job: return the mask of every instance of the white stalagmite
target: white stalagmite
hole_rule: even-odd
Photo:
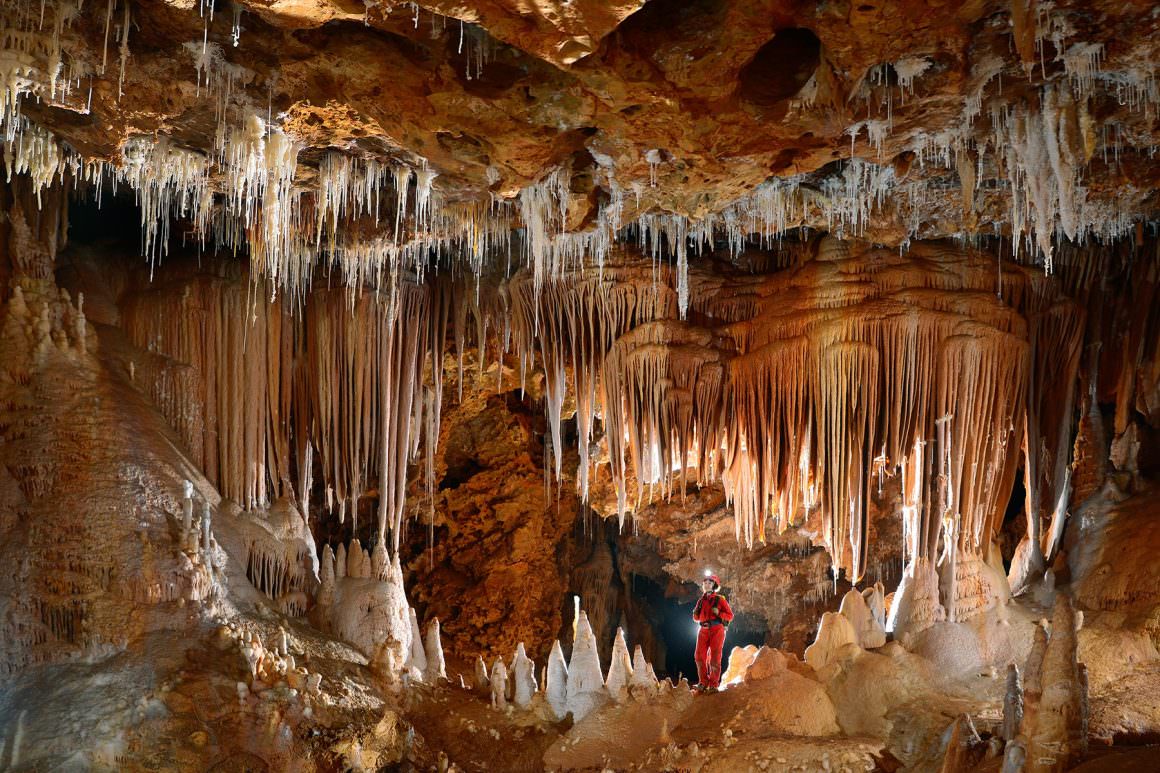
[[[204,560],[207,565],[211,562],[212,549],[211,538],[211,509],[208,502],[204,502],[203,506],[201,522],[201,549],[204,556]]]
[[[535,664],[527,655],[523,642],[519,642],[512,662],[511,674],[514,681],[513,702],[519,707],[524,708],[530,704],[538,688],[535,673]]]
[[[567,711],[571,712],[575,720],[579,720],[603,703],[607,696],[597,648],[597,642],[586,613],[581,611],[577,624],[571,659],[568,665],[567,696]]]
[[[193,506],[193,497],[194,489],[191,481],[186,480],[183,484],[182,519],[182,533],[183,537],[187,536],[192,530]]]
[[[558,718],[563,718],[568,710],[568,686],[569,676],[568,669],[559,640],[555,640],[549,656],[545,684],[546,697],[550,707]]]
[[[427,671],[428,664],[417,615],[413,607],[408,609],[411,628],[411,643],[408,661],[408,670],[413,680],[423,681]]]
[[[841,602],[839,613],[848,619],[857,636],[857,642],[863,649],[875,649],[884,645],[886,641],[885,629],[867,603],[864,593],[874,594],[874,588],[869,588],[864,592],[860,592],[856,589],[852,589],[846,593]]]
[[[344,545],[340,543],[335,555],[335,574],[336,578],[341,579],[347,576],[347,553]]]
[[[477,655],[474,667],[474,684],[476,691],[486,696],[490,694],[490,679],[486,664],[481,655]]]
[[[427,666],[425,681],[430,684],[435,685],[447,680],[445,660],[441,643],[440,626],[438,618],[433,618],[428,625],[424,644]]]
[[[492,707],[502,709],[507,707],[506,691],[507,689],[508,673],[507,668],[501,658],[496,658],[490,671],[489,682],[491,703]]]
[[[886,620],[885,589],[882,582],[880,581],[875,583],[872,587],[863,591],[863,596],[877,625],[885,632]]]
[[[638,643],[633,650],[631,684],[632,688],[640,688],[648,692],[655,691],[658,686],[658,681],[652,668],[645,658],[642,648]]]
[[[385,679],[392,688],[398,688],[407,673],[412,642],[412,625],[398,555],[392,557],[384,581],[347,576],[336,580],[332,603],[327,607],[316,608],[322,624],[339,637],[357,647],[370,658],[372,668]]]
[[[816,637],[813,643],[806,648],[804,658],[815,670],[820,672],[828,666],[838,661],[853,648],[857,648],[857,634],[853,626],[845,616],[839,613],[825,612],[822,617]]]
[[[905,646],[909,645],[910,638],[936,623],[946,619],[946,612],[940,601],[938,584],[939,576],[931,558],[919,557],[907,565],[892,603],[887,628],[893,632],[895,639]]]
[[[627,694],[627,687],[632,680],[634,675],[633,665],[622,628],[618,628],[613,646],[610,665],[605,685],[610,695],[617,700],[623,700]]]

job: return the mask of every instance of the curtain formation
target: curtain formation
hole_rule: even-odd
[[[174,288],[162,285],[127,295],[123,305],[124,328],[136,345],[169,359],[152,374],[147,386],[199,465],[225,496],[246,509],[265,508],[277,497],[294,496],[306,512],[315,476],[322,477],[327,508],[343,521],[348,513],[357,518],[357,501],[370,493],[379,497],[377,536],[383,542],[389,532],[397,549],[405,506],[408,465],[419,457],[424,419],[437,427],[441,402],[443,341],[447,333],[451,297],[447,283],[400,283],[390,293],[354,295],[343,289],[313,290],[299,312],[291,313],[285,301],[271,300],[239,276],[198,276]]]
[[[537,308],[531,295],[513,295],[517,318],[539,320],[533,349],[544,361],[550,395],[562,394],[560,361],[573,361],[581,447],[588,441],[584,394],[596,387],[622,516],[655,493],[667,496],[690,480],[722,483],[734,508],[737,537],[751,545],[771,527],[780,530],[820,516],[821,535],[836,564],[857,580],[866,568],[870,490],[878,474],[901,474],[908,560],[935,559],[940,546],[976,557],[984,555],[1006,507],[1021,462],[1037,498],[1030,506],[1063,504],[1078,357],[1084,330],[1083,308],[1063,294],[1060,282],[1018,266],[997,271],[993,256],[934,244],[914,244],[906,255],[825,237],[794,268],[758,277],[705,268],[691,275],[690,320],[681,322],[671,308],[638,305],[642,293],[674,292],[671,274],[661,269],[633,277],[620,272],[616,292],[593,301],[586,283],[547,282]],[[631,330],[605,339],[573,334],[576,319],[631,321]]]
[[[663,263],[629,256],[552,279],[521,270],[500,285],[444,278],[398,282],[382,293],[316,288],[291,308],[238,276],[202,276],[129,294],[123,303],[125,326],[135,343],[169,359],[148,373],[149,388],[195,458],[225,495],[247,508],[262,508],[279,496],[294,495],[306,510],[313,479],[325,482],[326,509],[344,520],[367,495],[378,499],[378,536],[397,545],[407,505],[408,469],[421,458],[428,491],[433,492],[445,350],[455,345],[461,394],[467,338],[481,348],[480,363],[513,354],[523,375],[542,368],[554,473],[563,474],[562,425],[574,405],[579,451],[578,490],[585,499],[598,456],[591,451],[603,434],[621,517],[654,495],[682,494],[688,482],[721,482],[734,509],[737,538],[751,545],[769,532],[815,520],[836,565],[859,579],[867,564],[870,499],[882,475],[900,475],[907,560],[935,559],[940,548],[982,557],[1003,516],[1020,464],[1025,468],[1030,512],[1061,520],[1066,497],[1068,448],[1085,318],[1081,306],[1062,292],[1067,283],[1018,266],[997,270],[992,256],[936,244],[915,243],[906,255],[828,237],[794,250],[796,264],[774,273],[753,275],[722,265],[697,267],[690,275],[687,319],[680,319],[679,274]],[[1059,529],[1029,518],[1029,536],[1040,551],[1053,552]]]

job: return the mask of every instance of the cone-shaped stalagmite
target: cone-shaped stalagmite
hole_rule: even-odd
[[[527,655],[522,641],[517,647],[510,670],[511,676],[514,681],[513,702],[519,707],[523,708],[529,705],[538,688],[535,675],[535,664]]]
[[[568,668],[560,643],[557,639],[553,644],[548,662],[546,680],[546,696],[550,706],[557,717],[563,718],[568,710]]]
[[[610,665],[606,681],[606,687],[613,698],[618,700],[623,698],[627,687],[632,680],[634,675],[632,661],[630,657],[622,628],[618,628],[613,646]]]
[[[597,648],[597,642],[586,613],[582,611],[578,619],[575,639],[573,644],[571,660],[568,664],[567,695],[567,708],[578,721],[602,703],[607,694],[604,688],[604,681]]]
[[[501,658],[496,658],[489,673],[489,684],[491,704],[494,708],[502,709],[507,707],[507,700],[506,695],[509,676],[507,668]]]
[[[441,641],[440,624],[438,618],[434,618],[428,625],[424,645],[427,668],[424,680],[433,685],[447,680],[446,666]]]
[[[421,680],[425,678],[428,668],[428,664],[421,631],[414,607],[408,609],[411,629],[410,646],[407,664],[412,678]]]

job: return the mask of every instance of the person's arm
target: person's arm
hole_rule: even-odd
[[[724,623],[728,623],[732,621],[734,617],[733,611],[724,596],[718,596],[716,602],[718,616]]]
[[[706,614],[707,610],[703,612],[705,597],[703,593],[702,595],[696,604],[694,609],[693,616],[694,621],[699,623],[705,621],[707,618]]]

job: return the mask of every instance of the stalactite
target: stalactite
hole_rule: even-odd
[[[619,510],[622,521],[627,507],[625,484],[628,459],[636,476],[636,501],[641,502],[646,484],[659,483],[667,497],[675,470],[683,493],[687,467],[696,467],[707,480],[713,465],[712,460],[725,420],[722,390],[726,379],[722,358],[711,333],[673,321],[647,322],[618,339],[604,362],[603,399],[609,453],[618,487]]]
[[[536,276],[521,271],[494,297],[442,277],[417,285],[399,278],[382,296],[320,289],[305,296],[301,316],[264,299],[261,286],[202,278],[181,290],[191,313],[167,315],[166,294],[132,294],[123,306],[133,340],[194,368],[201,378],[169,389],[198,389],[199,398],[171,401],[170,417],[224,493],[251,508],[293,491],[303,501],[314,476],[327,482],[328,510],[353,513],[372,480],[378,482],[378,542],[390,532],[396,550],[401,535],[409,465],[422,453],[429,502],[434,505],[434,455],[442,401],[443,348],[450,332],[461,353],[469,314],[476,316],[476,345],[506,351],[509,333],[501,319],[511,309],[510,337],[524,370],[536,363],[544,369],[553,465],[560,476],[565,396],[572,389],[578,415],[581,493],[585,493],[597,418],[602,421],[622,517],[654,488],[667,497],[688,483],[721,480],[734,510],[737,538],[747,544],[820,513],[823,540],[847,577],[858,580],[866,569],[868,501],[875,470],[901,469],[907,563],[945,559],[971,567],[984,558],[1018,468],[1015,428],[1042,425],[1045,441],[1061,450],[1075,358],[1048,362],[1048,351],[1076,351],[1083,317],[1049,280],[1017,265],[1003,275],[1003,302],[993,295],[994,275],[987,255],[917,243],[907,256],[830,238],[816,242],[787,270],[753,278],[691,268],[688,278],[697,325],[679,321],[679,276],[646,260],[607,263],[599,273]],[[1058,390],[1062,404],[1028,410],[1032,382]],[[325,212],[362,211],[373,194],[369,187],[353,203],[334,192]],[[1055,452],[1049,491],[1058,498],[1062,452]],[[951,588],[949,614],[976,606]],[[263,368],[241,367],[260,352]],[[239,155],[239,168],[258,164]]]
[[[261,507],[290,492],[290,441],[285,418],[289,412],[292,389],[289,370],[293,335],[290,319],[279,303],[254,302],[246,284],[208,277],[186,284],[179,293],[180,311],[175,314],[172,293],[161,287],[129,296],[123,304],[123,325],[131,340],[140,347],[192,367],[193,376],[172,386],[181,396],[158,402],[171,424],[179,430],[194,459],[225,496],[246,508]],[[154,382],[154,395],[161,393],[160,385]]]
[[[865,570],[867,502],[874,464],[903,468],[908,560],[932,559],[945,521],[953,527],[946,540],[966,558],[982,555],[1013,484],[1018,450],[1013,431],[1023,420],[1028,362],[1027,326],[1019,312],[985,292],[992,280],[979,257],[918,246],[909,257],[853,253],[850,244],[827,239],[818,245],[815,261],[749,285],[706,278],[698,296],[701,314],[733,321],[708,331],[671,321],[644,323],[619,338],[604,357],[603,419],[622,512],[629,504],[624,487],[634,475],[638,501],[648,484],[658,484],[663,494],[695,468],[699,481],[721,478],[735,510],[738,537],[751,545],[771,518],[780,531],[815,508],[822,509],[825,540],[838,564],[856,578]],[[1012,270],[1007,297],[1018,307],[1051,302],[1027,272]]]
[[[1076,385],[1085,321],[1084,310],[1071,303],[1058,303],[1043,311],[1029,315],[1030,364],[1024,436],[1026,489],[1027,535],[1031,549],[1039,552],[1041,564],[1053,560],[1061,539],[1068,491],[1068,456],[1071,439],[1070,433],[1075,403]],[[1043,535],[1044,515],[1048,515],[1048,533]]]
[[[320,476],[329,486],[328,510],[353,514],[372,481],[378,481],[380,542],[389,530],[396,550],[401,531],[409,464],[424,450],[428,485],[434,485],[433,463],[442,395],[442,360],[450,310],[459,296],[450,284],[419,285],[402,281],[385,300],[366,293],[352,297],[346,289],[318,290],[309,295],[301,313],[291,314],[282,301],[265,299],[261,289],[224,273],[223,277],[200,276],[177,287],[166,285],[130,294],[121,302],[125,327],[135,344],[169,358],[173,364],[149,369],[142,374],[161,407],[211,481],[245,509],[266,507],[278,497],[293,495],[305,506],[314,477]],[[177,296],[183,311],[173,314],[173,296]]]
[[[580,456],[578,475],[582,498],[587,499],[589,472],[589,453],[601,386],[600,376],[604,358],[615,340],[643,322],[674,316],[676,298],[666,283],[644,282],[645,274],[639,266],[605,265],[598,275],[579,274],[540,283],[538,293],[535,279],[519,274],[508,285],[512,303],[512,330],[516,348],[523,366],[531,366],[538,358],[545,372],[548,417],[553,439],[554,468],[557,476],[561,475],[562,451],[560,425],[567,373],[571,371],[579,432],[578,449]]]

